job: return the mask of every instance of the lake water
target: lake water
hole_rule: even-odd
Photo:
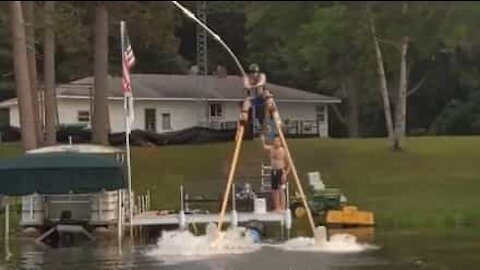
[[[223,269],[227,270],[246,269],[301,269],[362,270],[366,269],[381,270],[385,269],[402,270],[418,269],[445,270],[473,270],[480,269],[480,230],[473,228],[445,230],[410,230],[400,229],[378,230],[359,234],[360,241],[373,243],[380,248],[357,253],[330,253],[287,251],[267,245],[247,254],[223,255],[213,256],[206,259],[178,259],[174,261],[168,260],[160,255],[152,255],[156,249],[156,239],[150,239],[143,243],[130,244],[130,240],[126,239],[121,249],[114,242],[110,243],[85,244],[80,247],[64,248],[42,248],[33,243],[31,239],[18,237],[11,240],[11,250],[13,254],[9,261],[1,260],[0,269],[93,269]]]

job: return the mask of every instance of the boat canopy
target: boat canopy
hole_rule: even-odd
[[[8,159],[0,159],[0,195],[7,195],[12,196],[27,195],[35,193],[42,194],[50,194],[87,193],[116,190],[126,188],[123,165],[112,158],[97,155],[67,152],[69,153],[28,154],[20,157]]]
[[[90,154],[119,154],[124,153],[124,150],[117,148],[109,146],[98,145],[92,144],[65,144],[63,145],[57,145],[44,147],[27,151],[27,154],[40,154],[49,153],[70,152]]]

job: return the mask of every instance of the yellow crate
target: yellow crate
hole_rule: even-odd
[[[331,210],[327,212],[326,221],[327,225],[339,225],[362,226],[374,226],[374,216],[372,212],[364,211],[358,211],[358,208],[355,206],[346,206],[341,210]]]

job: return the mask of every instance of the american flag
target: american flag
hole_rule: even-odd
[[[122,36],[123,37],[122,44],[122,84],[124,96],[124,106],[126,113],[126,130],[129,134],[131,131],[131,126],[134,120],[134,115],[133,100],[131,80],[130,73],[130,69],[134,66],[135,62],[135,58],[131,44],[125,27],[125,23],[122,21],[121,31],[123,31]]]
[[[130,92],[131,94],[132,88],[131,90],[130,69],[134,66],[135,62],[135,57],[130,42],[127,32],[124,29],[124,44],[124,50],[122,54],[122,80],[124,93]]]

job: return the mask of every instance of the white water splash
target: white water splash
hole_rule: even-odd
[[[242,254],[255,251],[262,247],[255,243],[254,238],[250,235],[249,231],[242,227],[233,228],[223,232],[218,232],[214,224],[207,225],[207,235],[197,236],[188,231],[164,231],[161,238],[158,240],[156,248],[148,252],[148,255],[171,261],[172,259],[179,258],[200,259],[217,255],[236,254]],[[219,234],[221,234],[221,241],[218,241]]]
[[[331,236],[329,240],[327,240],[326,229],[322,226],[316,228],[315,233],[315,238],[311,238],[303,237],[294,238],[280,245],[276,245],[275,247],[283,250],[292,251],[317,252],[340,253],[352,253],[361,252],[378,248],[373,245],[358,243],[356,237],[352,235],[348,234],[338,234]]]
[[[377,248],[371,245],[358,243],[355,236],[347,234],[338,234],[333,236],[327,241],[326,230],[324,227],[318,227],[315,232],[315,238],[300,237],[292,239],[282,244],[263,244],[255,243],[255,239],[246,228],[240,227],[230,229],[224,232],[219,232],[214,224],[208,224],[206,231],[206,235],[196,236],[188,231],[164,231],[155,248],[146,253],[148,255],[162,260],[167,264],[174,264],[187,261],[208,259],[220,255],[243,254],[253,252],[265,247],[271,247],[287,251],[309,252],[351,253],[364,251]],[[219,237],[223,240],[218,241]]]

